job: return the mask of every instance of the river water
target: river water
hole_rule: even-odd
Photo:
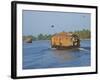
[[[50,41],[48,40],[43,40],[39,41],[34,41],[31,43],[23,43],[23,61],[22,59],[23,63],[22,61],[23,65],[23,69],[33,69],[48,68],[53,68],[68,67],[75,67],[86,66],[90,66],[90,62],[91,64],[90,60],[91,56],[90,58],[91,53],[90,50],[91,52],[90,45],[90,40],[81,40],[80,44],[81,44],[80,48],[67,50],[58,50],[51,48]]]

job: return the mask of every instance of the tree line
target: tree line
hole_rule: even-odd
[[[90,39],[91,38],[91,34],[90,30],[86,29],[81,30],[75,31],[73,33],[78,35],[80,39]]]
[[[33,41],[40,40],[50,40],[52,36],[53,35],[48,34],[50,35],[44,34],[46,35],[42,34],[37,35],[39,36],[28,35],[30,36],[23,36],[23,40],[26,40],[28,38],[32,38]]]
[[[33,35],[23,36],[23,40],[27,40],[25,39],[30,38],[34,41],[39,40],[50,40],[52,36],[51,34],[47,35],[48,34],[40,34],[36,36]],[[86,29],[82,29],[84,30],[79,30],[72,32],[68,32],[71,33],[78,35],[80,39],[90,39],[91,38],[91,34],[90,30]]]

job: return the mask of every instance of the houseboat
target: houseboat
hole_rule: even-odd
[[[72,33],[62,32],[60,33],[54,34],[51,38],[51,46],[52,48],[61,49],[67,49],[76,48],[80,47],[80,40],[78,36],[78,35]]]

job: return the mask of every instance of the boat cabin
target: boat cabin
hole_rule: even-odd
[[[80,45],[80,41],[79,37],[75,34],[65,32],[61,32],[61,33],[54,34],[51,39],[51,46],[52,48],[63,49],[73,48],[81,46]]]

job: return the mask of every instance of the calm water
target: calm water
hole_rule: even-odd
[[[32,69],[47,68],[51,68],[66,67],[75,67],[86,66],[90,66],[90,50],[91,52],[90,47],[90,40],[83,40],[82,39],[80,48],[76,49],[68,50],[60,50],[52,49],[50,45],[50,41],[43,40],[45,41],[34,41],[31,43],[23,43],[23,69]]]

